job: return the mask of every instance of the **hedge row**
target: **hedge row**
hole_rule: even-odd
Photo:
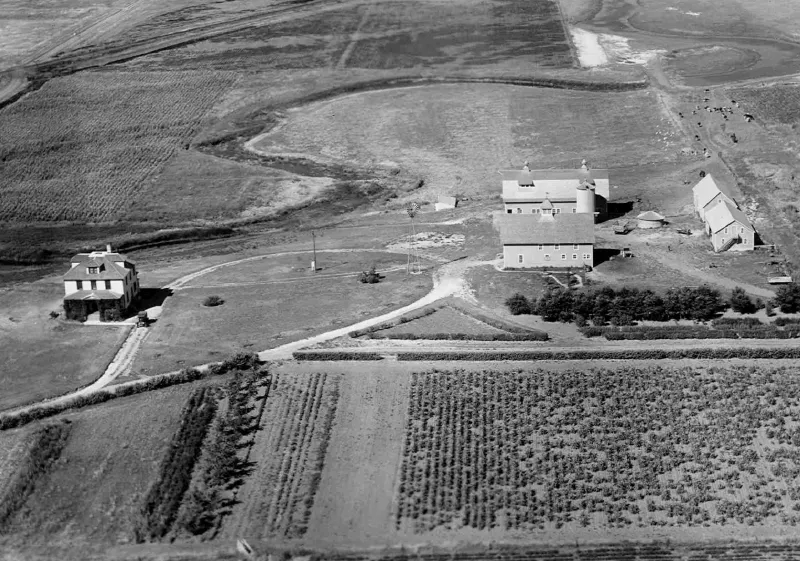
[[[760,319],[752,317],[723,317],[712,320],[711,325],[714,326],[728,326],[732,325],[737,326],[745,326],[765,325]]]
[[[13,478],[4,496],[0,497],[0,533],[34,490],[37,483],[41,478],[59,458],[69,436],[71,424],[68,420],[57,424],[40,426],[33,435],[31,444],[24,462]]]
[[[389,329],[408,322],[425,317],[434,313],[439,310],[442,306],[423,309],[421,312],[404,315],[394,320],[359,330],[355,330],[348,333],[349,337],[356,338],[379,331]]]
[[[185,494],[192,480],[192,473],[202,450],[202,445],[217,409],[217,395],[209,388],[197,388],[191,395],[181,414],[181,425],[173,436],[168,450],[160,467],[159,476],[149,489],[135,525],[136,542],[163,538],[171,529]]]
[[[654,332],[641,331],[637,332],[615,332],[607,333],[603,336],[609,341],[618,340],[658,340],[681,339],[787,339],[799,337],[800,332],[796,331],[760,330],[717,330],[707,329],[694,331]]]
[[[613,349],[594,351],[512,351],[425,351],[400,352],[397,356],[398,361],[433,361],[437,360],[462,361],[488,361],[509,360],[520,361],[565,360],[648,360],[671,359],[729,359],[733,358],[752,359],[793,359],[800,358],[800,347],[776,348],[740,348],[670,349],[643,349],[635,350]]]
[[[778,317],[773,323],[777,326],[800,325],[800,318],[792,317]]]
[[[211,376],[221,375],[234,370],[244,370],[252,368],[259,362],[256,354],[252,353],[238,353],[224,362],[211,365],[205,372],[192,368],[185,369],[177,373],[154,376],[145,380],[140,383],[105,389],[86,395],[80,396],[62,403],[35,407],[25,411],[0,416],[0,430],[4,430],[18,427],[33,421],[49,417],[71,409],[76,409],[105,402],[117,398],[195,381]]]
[[[293,352],[293,358],[298,361],[374,361],[383,359],[383,355],[373,352],[367,352],[329,351],[308,351],[304,352]]]
[[[410,340],[464,340],[487,341],[545,341],[549,339],[547,333],[541,332],[529,332],[525,333],[495,333],[475,334],[453,333],[418,334],[410,333],[404,333],[389,335],[382,335],[371,333],[366,336],[370,339],[387,339]]]

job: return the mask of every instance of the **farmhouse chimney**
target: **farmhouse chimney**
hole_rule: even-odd
[[[107,254],[108,253],[112,253],[112,248],[111,244],[107,244],[106,247]]]

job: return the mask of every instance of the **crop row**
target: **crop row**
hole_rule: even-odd
[[[77,220],[99,222],[123,215],[137,197],[141,196],[149,181],[179,148],[186,147],[198,129],[206,112],[233,81],[233,74],[213,72],[143,73],[125,72],[92,72],[51,79],[39,90],[0,111],[0,159],[3,163],[4,184],[0,188],[0,220],[30,221]]]
[[[643,349],[616,349],[573,351],[548,351],[544,350],[522,351],[511,350],[505,351],[428,351],[397,352],[397,361],[437,361],[441,360],[482,361],[513,360],[517,361],[568,360],[631,360],[690,359],[793,359],[800,358],[800,347],[772,348],[733,347],[729,348]],[[346,358],[336,358],[335,350],[327,353],[307,353],[303,360],[349,360]],[[356,360],[369,360],[361,358]],[[358,353],[348,353],[354,355]]]
[[[181,425],[173,436],[168,450],[160,467],[158,476],[146,495],[134,528],[135,535],[138,542],[163,538],[171,530],[185,493],[190,485],[193,470],[202,450],[203,441],[217,409],[217,397],[211,388],[197,388],[190,396],[181,414]]]
[[[252,535],[292,537],[302,536],[306,531],[327,448],[328,441],[338,400],[338,379],[319,373],[308,376],[296,376],[278,373],[273,378],[270,394],[263,416],[260,430],[253,445],[256,463],[255,472],[251,475],[252,485],[243,500],[249,524],[257,523],[258,527],[248,528]]]
[[[458,333],[429,333],[425,334],[407,333],[395,333],[390,335],[386,335],[371,333],[365,336],[369,339],[386,339],[409,340],[464,340],[487,341],[545,341],[549,338],[546,332],[530,332],[528,333],[488,333],[480,334]]]
[[[797,525],[800,506],[800,428],[793,421],[800,413],[800,380],[797,368],[666,369],[655,368],[556,372],[536,371],[498,372],[432,371],[413,375],[396,510],[396,526],[423,533],[439,527],[467,526],[479,529],[556,529],[564,527],[682,526],[741,524]]]

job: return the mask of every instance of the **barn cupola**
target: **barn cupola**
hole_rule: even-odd
[[[549,195],[547,192],[543,201],[540,207],[542,216],[552,216],[554,213],[554,206],[549,199]]]

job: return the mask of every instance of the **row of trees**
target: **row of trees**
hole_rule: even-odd
[[[728,307],[739,313],[749,314],[765,307],[770,315],[773,306],[779,306],[783,313],[795,313],[800,311],[800,285],[789,284],[781,287],[773,301],[765,303],[758,299],[754,301],[739,287],[735,287],[729,300],[724,300],[719,291],[706,285],[695,288],[683,287],[668,289],[662,296],[651,290],[625,287],[615,290],[609,287],[586,291],[576,291],[560,287],[546,292],[535,300],[518,293],[507,299],[505,303],[512,315],[529,314],[539,315],[546,321],[574,321],[581,327],[590,319],[594,325],[629,325],[639,320],[664,321],[674,319],[687,319],[703,321],[711,319]]]

